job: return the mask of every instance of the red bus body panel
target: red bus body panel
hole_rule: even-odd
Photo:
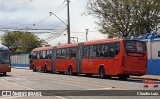
[[[0,73],[7,72],[11,72],[11,66],[9,65],[5,65],[1,64],[0,67]]]
[[[73,66],[72,67],[73,72],[76,72],[76,58],[67,59],[65,56],[65,59],[56,59],[56,71],[59,72],[68,72],[68,70],[69,66]],[[75,43],[76,44],[67,44],[58,46],[57,49],[62,49],[76,47],[79,45]]]

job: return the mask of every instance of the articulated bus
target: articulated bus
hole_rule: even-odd
[[[135,75],[140,76],[146,74],[147,68],[147,52],[146,43],[141,41],[135,40],[112,39],[111,39],[106,39],[102,40],[91,41],[75,44],[69,44],[52,47],[37,48],[33,50],[31,55],[32,57],[32,61],[30,67],[34,69],[32,70],[35,71],[40,70],[46,72],[46,71],[64,73],[69,73],[70,75],[81,74],[85,74],[90,76],[92,75],[96,75],[98,74],[101,78],[105,78],[107,77],[109,78],[113,76],[117,76],[121,79],[126,79],[131,75]],[[46,57],[50,56],[50,57],[46,59],[41,58],[41,56]]]
[[[8,47],[5,46],[0,44],[0,73],[3,73],[3,75],[6,75],[7,72],[11,72],[10,59],[9,55],[10,57],[9,52],[10,54]]]

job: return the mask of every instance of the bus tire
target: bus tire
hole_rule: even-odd
[[[68,74],[71,75],[73,74],[72,67],[73,66],[69,66],[68,70]]]
[[[36,72],[36,66],[33,66],[33,72]]]
[[[127,80],[128,77],[129,79],[129,75],[120,75],[118,76],[120,80]]]
[[[104,79],[106,75],[105,76],[105,71],[104,67],[100,67],[99,72],[99,74],[100,78]]]
[[[42,72],[47,73],[47,66],[44,66],[44,71]]]
[[[6,76],[7,73],[5,72],[3,72],[3,76]]]

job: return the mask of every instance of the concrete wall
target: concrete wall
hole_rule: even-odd
[[[148,55],[148,59],[160,59],[160,55],[159,57],[158,52],[160,53],[160,40],[151,40],[153,41],[149,40],[147,42]]]
[[[147,67],[148,65],[147,70],[147,74],[152,75],[160,75],[160,59],[150,59],[149,58],[148,63]]]
[[[21,54],[19,55],[14,55],[10,57],[11,61],[11,66],[25,67],[29,67],[30,59],[29,60],[29,55],[27,54]]]

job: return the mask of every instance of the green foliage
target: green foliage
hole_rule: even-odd
[[[98,25],[102,28],[101,29],[100,31],[103,33],[109,34],[109,37],[120,37],[124,38],[129,37],[134,35],[135,36],[141,35],[141,33],[148,33],[152,31],[157,31],[157,27],[160,22],[160,1],[158,0],[89,0],[87,7],[87,13],[88,15],[92,15],[99,19]]]
[[[8,46],[12,52],[17,53],[30,53],[31,51],[32,50],[37,47],[41,47],[43,45],[47,43],[45,42],[42,40],[41,40],[36,36],[30,33],[21,32],[17,31],[13,31],[15,32],[8,32],[4,34],[1,38],[2,44]]]

